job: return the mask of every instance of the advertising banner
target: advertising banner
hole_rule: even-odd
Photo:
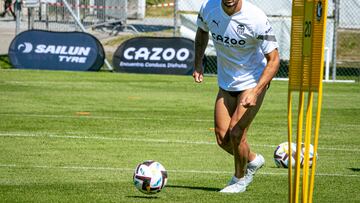
[[[24,69],[64,70],[79,71],[98,71],[104,63],[105,55],[102,45],[96,38],[89,34],[81,32],[53,32],[37,30],[30,30],[21,33],[14,38],[9,47],[9,55],[10,61],[15,68]]]
[[[166,74],[187,75],[191,75],[193,70],[194,58],[194,42],[189,39],[177,37],[168,38],[162,37],[136,37],[128,40],[121,44],[113,56],[113,63],[115,70],[119,72],[142,73]]]
[[[40,1],[38,0],[23,0],[22,3],[25,8],[38,7],[40,6]]]

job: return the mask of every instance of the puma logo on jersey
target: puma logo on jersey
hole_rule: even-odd
[[[199,14],[198,15],[198,19],[200,19],[203,23],[204,21],[203,17]]]
[[[212,20],[212,23],[216,24],[217,27],[219,27],[219,25],[220,21],[216,22],[215,20]]]

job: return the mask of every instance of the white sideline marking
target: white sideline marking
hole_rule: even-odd
[[[12,164],[0,164],[1,169],[2,168],[30,168],[51,169],[55,169],[76,170],[88,170],[119,171],[127,171],[131,172],[135,170],[134,169],[128,168],[124,168],[102,167],[96,167],[74,166],[51,166],[39,165],[27,166]],[[168,172],[179,173],[185,173],[206,174],[230,174],[233,172],[227,171],[214,171],[208,170],[210,171],[202,170],[167,170]],[[356,177],[354,178],[360,177],[360,175],[337,174],[320,173],[316,173],[316,176],[320,176],[341,177]],[[262,172],[258,172],[258,174],[263,175],[279,175],[283,176],[288,175],[288,173],[284,173]]]
[[[44,134],[31,134],[9,133],[1,133],[0,131],[0,137],[42,137],[55,138],[74,139],[78,139],[101,140],[120,141],[141,142],[162,143],[171,143],[184,144],[205,145],[216,145],[215,140],[214,142],[200,141],[196,141],[176,140],[156,139],[134,138],[125,138],[127,137],[121,138],[102,137],[98,136],[86,136],[70,135],[66,135]],[[321,150],[332,151],[357,152],[360,152],[360,149],[338,148],[333,148],[320,147],[317,149]],[[257,144],[252,144],[252,146],[263,147],[275,148],[276,146],[277,145]]]
[[[78,118],[97,119],[104,119],[123,120],[156,120],[160,121],[175,120],[197,122],[213,122],[213,120],[211,119],[192,119],[181,117],[166,117],[162,118],[144,117],[129,117],[123,118],[125,117],[99,116],[95,116],[91,115],[87,116],[71,115],[53,115],[25,114],[16,114],[0,113],[0,115],[7,116],[27,117],[31,117],[50,118]]]
[[[215,143],[214,142],[196,141],[176,140],[155,139],[148,139],[140,138],[142,139],[132,138],[120,138],[102,137],[96,136],[92,137],[88,136],[75,136],[77,135],[66,136],[50,134],[49,135],[35,134],[18,134],[0,133],[0,137],[44,137],[55,138],[76,139],[86,139],[100,140],[121,141],[141,142],[162,143],[172,143],[187,144],[208,145],[215,145]]]

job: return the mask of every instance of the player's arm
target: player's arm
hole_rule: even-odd
[[[260,95],[268,85],[272,79],[276,74],[279,68],[280,63],[280,59],[278,49],[278,44],[272,27],[264,13],[262,18],[259,18],[259,22],[257,24],[256,29],[256,37],[259,41],[261,49],[264,54],[267,61],[267,64],[264,69],[262,75],[261,75],[257,84],[254,88],[250,89],[250,91],[246,91],[246,93],[240,101],[240,104],[246,107],[250,107],[256,105],[258,95]]]
[[[267,60],[267,64],[261,76],[257,85],[254,89],[254,92],[258,95],[265,89],[276,74],[278,72],[280,64],[280,59],[278,51],[278,49],[274,49],[273,51],[267,54],[265,54],[265,56]]]
[[[203,78],[203,65],[202,63],[205,51],[206,48],[209,40],[209,34],[208,32],[203,30],[200,28],[198,28],[196,33],[195,42],[195,64],[193,75],[195,82],[199,82],[198,83],[202,82]]]
[[[239,104],[245,107],[250,107],[255,106],[257,101],[257,97],[261,94],[268,85],[279,69],[280,61],[279,52],[278,54],[278,49],[274,49],[274,50],[267,54],[265,54],[266,60],[267,60],[267,64],[259,80],[257,85],[252,89],[250,91],[246,91]]]

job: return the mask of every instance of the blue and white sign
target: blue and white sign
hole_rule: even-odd
[[[102,45],[96,38],[89,34],[81,32],[52,32],[36,30],[29,30],[21,33],[15,37],[9,48],[9,55],[10,61],[15,68],[24,69],[35,69],[58,70],[87,71],[98,71],[104,63],[105,55]]]
[[[115,70],[120,72],[141,73],[175,74],[180,75],[188,75],[192,74],[194,61],[194,42],[189,39],[177,37],[170,38],[160,37],[137,37],[126,41],[119,46],[113,57],[113,63]]]

